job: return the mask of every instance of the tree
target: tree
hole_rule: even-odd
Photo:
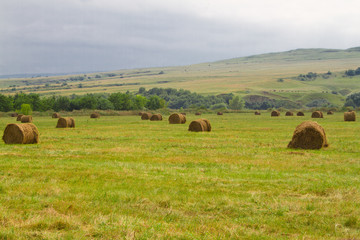
[[[23,104],[22,103],[20,112],[25,115],[30,115],[32,114],[32,110],[30,104]]]
[[[235,110],[240,110],[244,108],[244,103],[242,99],[241,101],[239,96],[236,96],[232,98],[229,102],[229,108]]]
[[[150,97],[146,105],[147,108],[151,110],[155,110],[157,109],[164,108],[166,103],[165,100],[156,95],[154,95]]]
[[[54,111],[61,111],[59,110],[69,111],[71,110],[70,106],[70,102],[69,98],[62,96],[61,96],[55,100],[53,108]]]
[[[13,98],[10,96],[7,97],[7,96],[0,94],[0,111],[3,112],[7,112],[13,110]]]

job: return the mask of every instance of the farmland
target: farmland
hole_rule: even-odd
[[[285,117],[283,112],[280,117],[270,117],[270,112],[263,112],[259,117],[249,113],[227,113],[222,116],[207,113],[200,116],[210,120],[213,131],[200,133],[188,132],[187,128],[191,120],[198,119],[194,114],[188,114],[186,124],[170,125],[167,121],[168,115],[160,122],[141,121],[139,116],[103,116],[98,119],[91,119],[87,116],[75,116],[76,129],[55,129],[56,121],[49,116],[34,116],[34,123],[39,129],[41,143],[33,145],[6,145],[0,142],[0,239],[115,239],[225,239],[350,239],[360,236],[359,202],[360,198],[360,143],[359,139],[360,129],[358,122],[343,122],[343,112],[315,120],[325,129],[330,146],[320,150],[296,150],[286,148],[296,126],[305,120],[310,120],[310,113],[306,112],[304,117]],[[0,125],[4,128],[7,123],[15,122],[14,118],[0,117]]]

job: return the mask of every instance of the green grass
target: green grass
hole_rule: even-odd
[[[305,117],[287,117],[271,118],[269,113],[264,112],[260,117],[249,114],[202,115],[211,121],[213,132],[193,133],[187,131],[188,123],[196,118],[192,115],[187,115],[187,123],[182,125],[170,125],[166,120],[159,122],[141,121],[139,116],[103,117],[94,120],[84,116],[75,117],[77,127],[73,129],[55,129],[56,120],[49,117],[35,117],[34,121],[40,132],[41,143],[36,145],[10,145],[0,144],[0,239],[170,239],[343,239],[357,238],[360,234],[359,210],[360,170],[360,125],[356,122],[343,122],[342,112],[316,120],[324,127],[331,147],[320,150],[294,150],[286,148],[296,126],[303,121],[311,119],[308,112]],[[15,122],[13,118],[3,117],[0,122],[4,128],[6,123]]]

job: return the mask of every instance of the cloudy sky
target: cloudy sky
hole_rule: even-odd
[[[269,52],[284,51],[299,48],[334,48],[343,49],[360,46],[360,1],[355,0],[148,0],[0,0],[0,74],[39,73],[58,73],[115,70],[129,68],[182,65],[218,60]]]

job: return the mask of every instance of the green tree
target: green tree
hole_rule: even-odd
[[[241,101],[239,96],[236,96],[232,98],[229,102],[229,108],[235,110],[240,110],[244,108],[244,103],[242,99]]]
[[[13,98],[11,96],[7,96],[0,94],[0,111],[3,112],[7,112],[13,110]]]
[[[25,115],[31,115],[32,113],[32,109],[30,105],[31,104],[22,104],[21,107],[20,112]]]
[[[155,110],[157,109],[164,108],[166,104],[165,100],[156,95],[151,96],[148,100],[148,101],[146,105],[147,108],[151,110]]]

